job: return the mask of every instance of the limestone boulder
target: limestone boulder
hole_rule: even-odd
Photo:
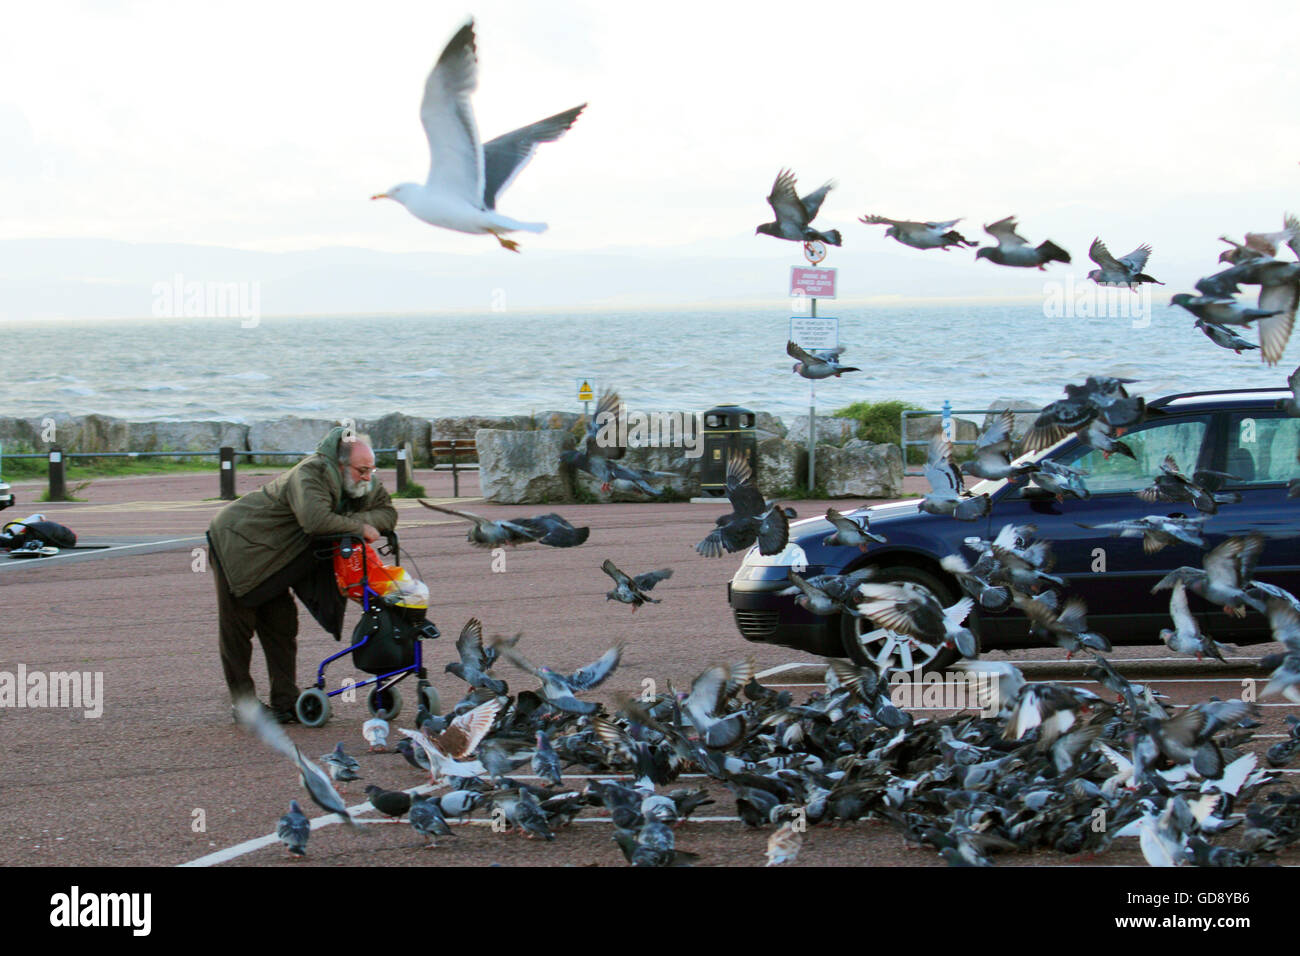
[[[397,448],[408,441],[411,445],[414,466],[423,467],[429,465],[429,445],[431,434],[431,424],[428,419],[414,417],[394,412],[377,419],[360,421],[357,426],[358,431],[369,436],[374,448]],[[389,460],[394,457],[391,453],[379,456]]]
[[[504,504],[543,503],[572,500],[573,496],[569,478],[563,473],[560,462],[560,452],[574,447],[572,435],[565,431],[550,429],[526,431],[498,429],[479,429],[473,434],[478,452],[480,489],[484,497],[491,501]]]
[[[332,428],[340,424],[331,420],[298,418],[293,416],[282,419],[256,422],[249,426],[248,437],[248,449],[254,451],[279,451],[296,453],[301,456],[314,453],[316,447]],[[293,465],[296,460],[294,456],[280,456],[262,457],[257,458],[263,463],[283,465]]]
[[[825,487],[828,495],[833,498],[893,499],[903,494],[903,459],[899,445],[872,442],[854,438],[840,448],[819,445],[817,449],[816,476],[817,483]]]
[[[138,452],[189,451],[215,451],[224,446],[228,446],[238,450],[248,450],[249,425],[218,421],[181,421],[177,422],[129,422],[128,446],[126,450]]]
[[[818,415],[816,419],[816,431],[815,438],[817,444],[829,444],[838,446],[853,438],[858,426],[857,420],[852,419]],[[785,437],[806,447],[808,442],[808,415],[792,418]]]
[[[781,437],[771,437],[758,442],[757,446],[758,460],[758,487],[769,497],[781,491],[792,491],[805,487],[807,478],[807,451],[805,446]]]

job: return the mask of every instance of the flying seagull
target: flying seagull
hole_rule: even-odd
[[[796,180],[792,171],[783,169],[778,175],[767,199],[776,216],[776,221],[759,225],[755,233],[798,242],[821,241],[830,245],[841,246],[841,235],[837,229],[823,233],[810,226],[827,194],[836,184],[831,180],[818,189],[802,198],[798,197],[795,187]]]
[[[477,58],[472,20],[459,29],[442,53],[426,81],[420,115],[430,147],[432,165],[425,184],[401,183],[371,199],[392,198],[418,218],[433,225],[468,234],[493,234],[504,248],[518,252],[518,244],[503,234],[520,230],[541,234],[547,227],[545,223],[519,222],[496,211],[498,198],[531,159],[539,143],[555,141],[569,129],[586,106],[582,105],[505,134],[482,145],[469,98],[477,87]]]

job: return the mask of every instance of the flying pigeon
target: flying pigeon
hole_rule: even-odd
[[[842,546],[857,547],[864,552],[868,549],[869,542],[886,543],[886,537],[869,532],[870,523],[868,514],[864,513],[859,517],[848,517],[835,509],[827,507],[826,518],[837,530],[822,540],[825,546]]]
[[[1245,350],[1257,350],[1261,347],[1243,338],[1230,328],[1198,317],[1193,326],[1199,329],[1215,344],[1222,348],[1231,350],[1238,354]]]
[[[1169,649],[1175,653],[1193,655],[1199,660],[1208,655],[1226,663],[1220,645],[1207,635],[1202,632],[1198,623],[1190,611],[1186,593],[1186,586],[1182,580],[1176,580],[1173,585],[1170,606],[1170,612],[1174,625],[1173,629],[1162,629],[1159,636]]]
[[[1205,549],[1206,544],[1200,533],[1207,518],[1203,516],[1194,518],[1177,518],[1160,515],[1150,515],[1142,518],[1097,524],[1078,523],[1080,527],[1098,530],[1107,530],[1123,538],[1142,537],[1144,553],[1149,555],[1157,553],[1165,547],[1176,542],[1181,542]]]
[[[518,667],[532,674],[541,682],[540,692],[546,702],[565,713],[587,715],[594,714],[599,708],[598,704],[578,700],[575,695],[595,688],[605,681],[619,665],[624,645],[618,644],[608,650],[597,660],[570,674],[562,674],[549,667],[534,665],[520,653],[508,647],[502,647],[502,655]]]
[[[780,506],[768,504],[755,483],[749,461],[743,452],[732,450],[728,457],[726,473],[726,493],[734,511],[717,519],[715,529],[696,546],[696,551],[707,557],[720,557],[723,553],[740,551],[757,543],[761,554],[768,555],[777,554],[787,546],[789,537],[789,512]]]
[[[1182,566],[1170,572],[1151,588],[1152,593],[1182,584],[1210,602],[1222,606],[1225,613],[1245,618],[1247,605],[1262,613],[1266,613],[1266,603],[1262,596],[1247,590],[1264,545],[1264,536],[1258,532],[1243,536],[1229,537],[1203,557],[1203,569]]]
[[[984,230],[998,240],[997,247],[982,247],[977,250],[976,259],[985,258],[996,264],[1007,266],[1044,269],[1048,262],[1059,261],[1067,264],[1071,262],[1070,255],[1048,239],[1036,247],[1029,246],[1028,241],[1016,233],[1017,221],[1013,215],[992,224],[985,225]]]
[[[952,228],[961,220],[960,218],[944,222],[921,222],[893,220],[879,215],[870,214],[860,217],[859,221],[869,225],[886,224],[890,227],[885,232],[885,236],[895,238],[899,243],[922,250],[935,248],[946,249],[952,246],[963,247],[975,247],[976,243],[965,238]]]
[[[555,547],[572,547],[584,543],[589,535],[589,527],[576,528],[558,514],[549,513],[533,518],[517,518],[494,521],[470,512],[456,510],[433,504],[420,499],[420,504],[429,509],[465,519],[473,523],[467,534],[467,540],[478,547],[495,548],[504,545],[514,546],[533,541]]]
[[[1131,290],[1142,283],[1165,284],[1142,272],[1152,252],[1150,245],[1144,244],[1125,256],[1118,259],[1111,255],[1106,246],[1099,237],[1094,239],[1089,251],[1089,258],[1101,268],[1089,272],[1087,277],[1099,285],[1116,286],[1125,286]]]
[[[1225,480],[1242,480],[1237,476],[1207,469],[1197,470],[1190,478],[1179,472],[1176,460],[1168,454],[1160,465],[1161,473],[1154,478],[1153,484],[1136,492],[1137,497],[1149,503],[1160,501],[1192,503],[1199,512],[1212,515],[1217,513],[1219,503],[1238,503],[1242,500],[1240,492],[1219,492]]]
[[[836,185],[832,180],[813,192],[801,198],[797,196],[795,178],[791,170],[782,170],[777,176],[767,200],[776,215],[776,221],[759,225],[754,233],[769,235],[776,238],[799,242],[819,241],[836,246],[842,245],[839,230],[830,230],[824,233],[810,226],[827,194]]]
[[[924,474],[931,487],[918,506],[921,511],[938,515],[950,515],[959,520],[973,521],[991,513],[991,499],[987,493],[974,497],[965,496],[964,479],[952,460],[951,445],[938,431],[932,438]]]
[[[412,740],[429,758],[431,782],[436,783],[443,778],[453,776],[474,776],[487,772],[480,761],[462,759],[472,756],[491,729],[496,717],[502,706],[500,700],[495,697],[457,716],[447,729],[437,736],[430,737],[423,732],[399,728],[400,733]]]
[[[1227,243],[1230,248],[1221,252],[1218,261],[1239,264],[1262,258],[1271,258],[1277,255],[1279,245],[1286,244],[1300,257],[1300,219],[1290,213],[1284,216],[1284,229],[1271,233],[1246,233],[1244,244],[1236,242],[1226,236],[1219,237],[1221,241]]]
[[[1010,454],[1015,415],[1008,409],[1000,413],[977,438],[974,459],[962,465],[962,471],[967,474],[988,480],[1008,479],[1013,483],[1027,475],[1039,471],[1039,464],[1029,462],[1012,466]]]
[[[506,682],[493,678],[487,673],[495,659],[495,654],[490,658],[483,646],[481,624],[476,618],[472,618],[464,625],[455,645],[460,660],[447,663],[444,669],[465,681],[472,687],[485,689],[495,695],[504,695],[508,689]]]
[[[792,341],[787,342],[787,354],[797,360],[792,371],[807,379],[816,380],[832,377],[839,377],[846,372],[861,371],[856,367],[847,367],[840,364],[839,357],[844,351],[843,345],[832,350],[816,350],[812,352],[805,350]]]
[[[611,560],[607,559],[602,563],[601,569],[614,580],[616,588],[606,593],[607,600],[614,600],[631,605],[634,611],[645,603],[661,603],[660,599],[651,598],[648,593],[658,583],[671,577],[673,569],[667,568],[630,577],[615,566]]]
[[[433,225],[468,234],[493,234],[502,247],[518,253],[518,244],[503,234],[520,230],[536,233],[544,232],[547,224],[517,221],[496,211],[498,198],[531,159],[539,143],[557,141],[572,125],[587,105],[583,104],[481,144],[469,96],[477,89],[477,54],[472,20],[457,31],[444,50],[427,79],[420,114],[431,152],[431,168],[425,184],[402,183],[370,198],[395,200],[418,218]]]

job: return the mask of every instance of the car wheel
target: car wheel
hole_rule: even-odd
[[[846,654],[857,666],[872,667],[885,677],[897,670],[910,672],[918,668],[925,671],[946,669],[962,657],[955,648],[935,647],[914,641],[904,634],[878,627],[867,617],[856,617],[846,614],[841,617],[842,638]],[[911,582],[927,589],[946,607],[956,602],[951,589],[929,572],[908,565],[883,568],[871,580],[875,582],[890,583]]]

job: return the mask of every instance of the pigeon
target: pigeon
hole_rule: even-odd
[[[1290,417],[1300,417],[1300,366],[1299,366],[1287,377],[1287,386],[1291,392],[1291,397],[1278,400],[1278,407]]]
[[[536,733],[536,749],[531,758],[531,768],[534,774],[555,786],[560,786],[562,782],[562,769],[560,760],[545,731],[539,729]]]
[[[1173,653],[1193,655],[1201,661],[1206,654],[1226,664],[1220,645],[1202,631],[1194,616],[1190,612],[1186,594],[1186,585],[1180,580],[1176,580],[1172,586],[1170,613],[1174,623],[1174,629],[1161,629],[1159,637]]]
[[[586,542],[590,528],[575,528],[558,514],[550,513],[532,518],[518,518],[493,521],[467,511],[460,511],[433,504],[420,499],[420,504],[429,509],[465,519],[473,523],[467,534],[467,540],[478,547],[495,548],[504,545],[514,546],[533,541],[555,547],[573,547]]]
[[[1151,588],[1152,593],[1182,584],[1208,601],[1222,606],[1225,613],[1241,618],[1246,616],[1246,606],[1266,614],[1266,603],[1246,589],[1263,548],[1265,538],[1257,532],[1246,536],[1236,536],[1226,539],[1203,558],[1203,570],[1184,566],[1173,570]]]
[[[586,103],[503,135],[482,145],[469,98],[477,87],[477,59],[473,20],[461,27],[447,45],[427,79],[419,115],[430,146],[432,164],[426,184],[402,183],[370,198],[389,198],[401,204],[414,216],[433,225],[464,233],[494,235],[503,248],[518,253],[518,242],[504,238],[504,234],[521,230],[536,233],[546,231],[546,223],[522,222],[502,215],[496,208],[499,197],[531,159],[539,143],[559,140],[586,107]]]
[[[422,750],[417,750],[409,739],[400,740],[394,749],[397,753],[401,754],[408,764],[417,769],[426,772],[430,771],[430,764],[426,753]]]
[[[1215,344],[1222,348],[1231,350],[1238,354],[1245,350],[1258,350],[1260,346],[1248,341],[1228,327],[1211,322],[1203,318],[1197,318],[1193,326],[1198,328]]]
[[[924,474],[931,487],[930,492],[925,495],[919,505],[921,511],[938,515],[950,515],[958,520],[973,521],[991,513],[991,497],[986,493],[973,497],[965,496],[964,479],[952,460],[951,444],[938,431],[931,440],[927,462],[924,469]]]
[[[726,492],[734,512],[716,519],[716,528],[696,546],[696,552],[707,557],[720,557],[723,553],[740,551],[757,543],[761,554],[770,555],[779,553],[787,546],[789,537],[789,515],[785,509],[767,503],[754,481],[749,461],[743,452],[733,449],[728,456],[726,475]]]
[[[836,185],[832,180],[813,192],[801,198],[796,194],[796,179],[789,169],[780,171],[767,198],[776,217],[774,222],[759,225],[754,233],[797,242],[821,241],[829,245],[842,246],[839,230],[830,230],[823,233],[810,226],[827,194]]]
[[[1000,611],[1010,607],[1012,600],[1008,587],[993,584],[989,577],[996,569],[995,561],[990,552],[983,556],[972,567],[960,554],[946,555],[941,560],[941,567],[956,578],[966,594],[978,601],[984,609],[994,611]]]
[[[1264,260],[1251,263],[1248,270],[1235,280],[1247,284],[1259,284],[1261,288],[1255,308],[1239,305],[1234,298],[1226,296],[1193,296],[1183,293],[1172,296],[1170,304],[1182,307],[1198,318],[1219,327],[1257,324],[1262,361],[1271,366],[1279,362],[1291,335],[1300,298],[1300,263],[1285,263],[1278,260]],[[1209,329],[1201,325],[1202,331],[1214,338]]]
[[[488,795],[489,804],[495,814],[499,812],[507,822],[516,827],[527,837],[540,836],[548,842],[555,840],[554,833],[550,831],[546,816],[537,801],[528,790],[520,787],[514,787],[495,791]]]
[[[1246,233],[1244,244],[1237,243],[1226,236],[1221,236],[1220,241],[1227,243],[1231,248],[1220,253],[1218,261],[1238,264],[1261,258],[1271,258],[1275,256],[1280,245],[1286,244],[1300,257],[1300,219],[1290,213],[1284,216],[1284,227],[1281,231],[1270,233]]]
[[[548,704],[566,713],[591,716],[600,709],[598,704],[580,701],[575,697],[579,693],[593,689],[605,681],[619,665],[624,645],[618,644],[608,650],[594,662],[568,675],[562,674],[548,667],[534,665],[520,653],[510,648],[502,648],[502,655],[518,667],[532,674],[541,682],[541,694]]]
[[[1208,519],[1204,516],[1192,518],[1177,518],[1160,515],[1150,515],[1142,518],[1097,524],[1077,523],[1080,527],[1097,530],[1108,530],[1122,538],[1142,537],[1143,541],[1143,552],[1148,555],[1156,554],[1168,545],[1180,542],[1204,549],[1207,545],[1202,536],[1203,525]]]
[[[797,360],[792,370],[804,378],[816,380],[832,377],[839,377],[846,372],[860,371],[860,368],[840,365],[839,357],[845,351],[843,346],[830,350],[815,350],[815,352],[808,352],[791,340],[787,344],[787,354]]]
[[[491,728],[503,704],[495,697],[457,716],[441,734],[430,738],[425,732],[399,728],[399,732],[414,742],[429,758],[431,782],[436,784],[445,777],[475,776],[487,772],[480,761],[462,759],[472,756]]]
[[[792,586],[778,593],[782,595],[794,595],[796,604],[814,614],[823,616],[838,613],[847,613],[854,616],[860,616],[851,602],[856,601],[856,590],[858,585],[874,576],[877,570],[873,565],[845,574],[826,574],[804,578],[792,569],[787,572]]]
[[[802,845],[803,837],[803,829],[796,829],[793,822],[787,821],[769,837],[766,849],[766,866],[776,866],[794,862],[798,855]]]
[[[1150,245],[1144,244],[1125,256],[1117,259],[1110,254],[1105,244],[1098,238],[1094,239],[1089,251],[1089,258],[1101,268],[1089,272],[1087,277],[1099,285],[1116,286],[1125,286],[1131,290],[1142,283],[1165,284],[1142,272],[1152,251]]]
[[[1087,500],[1091,496],[1083,479],[1089,474],[1086,470],[1065,465],[1049,460],[1044,460],[1040,463],[1040,470],[1034,474],[1033,480],[1036,485],[1056,496],[1057,500],[1063,502],[1067,495],[1082,500]]]
[[[833,508],[827,508],[826,519],[836,528],[835,532],[823,539],[823,544],[827,546],[840,546],[857,547],[864,552],[868,551],[869,542],[886,543],[887,539],[883,536],[869,532],[870,523],[868,514],[864,513],[859,517],[848,517]]]
[[[690,692],[682,706],[703,745],[709,749],[723,750],[736,746],[744,736],[747,728],[744,710],[728,713],[725,709],[730,687],[747,683],[754,673],[752,661],[736,665],[713,665],[694,678]]]
[[[1058,261],[1068,264],[1071,260],[1069,254],[1048,239],[1036,247],[1029,246],[1027,241],[1015,232],[1018,224],[1013,215],[992,224],[985,225],[984,230],[998,240],[997,247],[982,247],[977,250],[976,259],[985,258],[994,263],[1006,266],[1044,269],[1047,262]]]
[[[250,730],[269,747],[292,760],[299,770],[300,780],[312,800],[326,812],[337,813],[344,822],[354,828],[358,825],[352,820],[342,799],[331,783],[330,778],[319,766],[303,756],[297,746],[255,698],[247,697],[237,703],[235,708],[238,722]]]
[[[1283,644],[1287,651],[1281,655],[1271,655],[1277,659],[1277,666],[1270,676],[1269,682],[1260,694],[1262,699],[1279,693],[1294,703],[1300,703],[1300,611],[1290,602],[1280,597],[1270,597],[1266,603],[1266,610],[1274,640]]]
[[[1206,469],[1198,470],[1189,478],[1180,472],[1176,460],[1168,454],[1160,465],[1161,473],[1155,477],[1152,485],[1139,490],[1135,494],[1143,501],[1153,503],[1158,501],[1191,503],[1200,513],[1213,515],[1217,513],[1219,503],[1238,503],[1242,500],[1240,492],[1219,492],[1224,480],[1241,480],[1238,476]]]
[[[296,800],[291,800],[288,812],[278,819],[277,836],[285,846],[289,857],[304,858],[311,830],[310,820],[302,813],[301,807]]]
[[[1045,635],[1048,640],[1065,650],[1067,660],[1085,648],[1107,652],[1113,650],[1109,640],[1102,635],[1088,630],[1086,618],[1087,608],[1082,598],[1076,597],[1070,598],[1058,613],[1044,601],[1025,598],[1013,592],[1014,604],[1029,617],[1032,632]]]
[[[641,574],[631,578],[615,566],[611,560],[607,559],[602,564],[601,569],[615,581],[615,588],[606,593],[607,600],[615,600],[632,606],[633,612],[645,603],[661,603],[661,599],[654,599],[647,593],[654,588],[656,584],[672,576],[672,568],[667,568]]]
[[[373,718],[362,724],[362,733],[368,745],[369,752],[381,753],[386,752],[387,740],[390,730],[388,722],[380,718]]]
[[[321,756],[321,759],[329,769],[330,777],[337,782],[345,782],[360,779],[360,763],[354,758],[344,752],[341,740],[332,752]]]
[[[1133,380],[1089,376],[1082,386],[1068,384],[1063,387],[1067,397],[1045,407],[1025,434],[1021,444],[1024,451],[1042,450],[1052,446],[1072,433],[1078,435],[1086,443],[1108,454],[1114,450],[1133,458],[1132,452],[1114,439],[1111,429],[1126,428],[1139,422],[1145,414],[1145,401],[1140,397],[1130,397],[1123,387]]]
[[[974,604],[973,598],[965,597],[946,609],[929,589],[909,581],[897,583],[864,583],[858,587],[863,600],[858,604],[858,611],[884,628],[910,637],[929,646],[956,647],[964,657],[973,658],[978,656],[977,644],[973,634],[962,625]]]
[[[454,835],[442,811],[439,798],[427,796],[413,798],[408,811],[408,821],[416,832],[426,838],[426,848],[437,848],[436,837]]]
[[[387,816],[398,820],[409,811],[412,803],[411,795],[403,791],[392,791],[386,790],[374,784],[369,784],[365,789],[371,804],[377,811]]]
[[[989,480],[1009,479],[1013,484],[1025,476],[1039,470],[1039,464],[1030,462],[1012,466],[1010,454],[1015,415],[1008,409],[1000,413],[977,438],[974,459],[962,465],[962,471],[966,474]]]
[[[465,681],[473,688],[480,688],[499,696],[505,694],[508,689],[506,682],[492,677],[487,673],[495,659],[495,651],[490,659],[483,646],[481,623],[475,618],[471,618],[464,626],[455,644],[460,660],[448,663],[443,671],[451,673]]]
[[[961,218],[945,222],[918,222],[893,220],[879,215],[867,214],[858,220],[868,225],[885,224],[889,225],[884,236],[896,239],[899,243],[921,250],[937,248],[945,250],[951,246],[964,247],[974,247],[978,244],[967,239],[953,229]]]
[[[1233,298],[1221,296],[1195,296],[1185,293],[1178,293],[1171,298],[1170,305],[1178,305],[1207,323],[1219,326],[1242,326],[1278,315],[1280,310],[1270,310],[1241,306]]]

